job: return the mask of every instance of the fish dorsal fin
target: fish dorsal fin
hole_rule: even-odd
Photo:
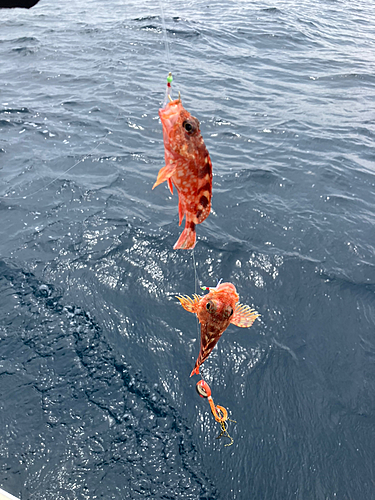
[[[194,313],[196,313],[197,307],[201,297],[197,296],[199,295],[194,294],[192,299],[188,296],[176,296],[176,297],[180,302],[183,308],[188,311]]]
[[[231,323],[239,327],[250,327],[253,323],[260,315],[258,312],[251,308],[247,305],[242,305],[244,304],[237,303],[235,307],[234,312]]]

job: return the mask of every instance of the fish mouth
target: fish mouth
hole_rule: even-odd
[[[163,126],[169,127],[173,127],[177,121],[180,115],[182,109],[182,104],[180,99],[176,99],[166,104],[164,108],[159,109],[159,115],[162,122]]]

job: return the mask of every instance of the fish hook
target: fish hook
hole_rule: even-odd
[[[178,93],[178,102],[181,103],[181,101],[180,90]],[[174,101],[173,100],[169,94],[168,95],[170,102]]]
[[[221,424],[222,430],[220,434],[215,438],[218,439],[219,439],[223,437],[223,436],[228,438],[230,439],[230,443],[223,445],[226,447],[231,446],[233,443],[234,442],[232,437],[229,434],[227,430],[226,424],[224,422],[222,423]]]

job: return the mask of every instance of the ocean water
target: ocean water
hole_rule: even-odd
[[[162,0],[166,37],[159,2],[100,0],[61,2],[42,0],[31,10],[0,11],[0,487],[24,500],[142,499],[375,500],[375,299],[375,148],[375,4],[362,0],[242,1]],[[166,74],[173,70],[173,92],[180,91],[184,107],[198,118],[213,165],[213,212],[197,229],[198,242],[194,252],[172,250],[180,233],[176,194],[172,197],[165,184],[151,191],[165,157],[158,111],[164,97]],[[198,377],[188,378],[200,349],[196,318],[182,309],[174,295],[195,293],[194,258],[199,285],[214,286],[219,279],[234,282],[242,302],[256,308],[262,316],[249,330],[230,326],[200,371],[211,387],[215,403],[227,408],[232,419],[228,429],[234,441],[228,448],[206,402],[194,392]]]

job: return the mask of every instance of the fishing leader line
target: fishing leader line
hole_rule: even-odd
[[[221,431],[217,439],[224,437],[229,438],[229,443],[224,445],[227,447],[232,445],[234,441],[228,432],[228,422],[236,422],[228,418],[228,411],[223,407],[219,405],[215,405],[211,395],[211,390],[208,384],[202,378],[196,385],[196,389],[199,395],[203,398],[207,398],[210,406],[211,412],[215,419],[221,426]],[[159,0],[163,30],[165,44],[168,62],[168,69],[170,70],[167,79],[167,84],[163,108],[167,106],[168,100],[172,101],[171,91],[172,92],[171,86],[173,79],[171,70],[169,46],[163,9],[161,0]],[[198,277],[197,266],[195,256],[194,246],[191,253],[194,271],[195,295],[196,297],[197,295],[199,283]],[[198,313],[196,313],[196,319],[198,339],[200,337]],[[206,291],[211,289],[208,287],[199,287]],[[172,190],[171,185],[170,184],[171,192]],[[219,286],[221,279],[218,284]]]
[[[159,3],[161,15],[162,29],[165,47],[166,56],[167,60],[169,73],[167,79],[167,83],[164,101],[163,106],[167,104],[168,100],[172,100],[171,94],[172,90],[171,85],[173,81],[170,53],[168,36],[167,31],[164,12],[162,0],[159,0]],[[195,253],[194,248],[191,250],[193,264],[194,274],[194,286],[195,294],[197,294],[200,282],[198,277],[197,266],[195,258]],[[198,316],[196,319],[198,338],[200,333],[199,328]]]
[[[221,426],[221,431],[217,439],[225,436],[231,441],[223,446],[227,447],[233,445],[233,438],[229,435],[227,427],[229,421],[236,422],[228,418],[228,412],[224,407],[214,404],[211,394],[211,390],[208,384],[202,378],[196,385],[196,390],[200,396],[207,399],[210,405],[211,412],[215,419]],[[160,7],[164,38],[168,62],[168,69],[171,70],[169,47],[165,21],[161,0],[159,2]],[[195,250],[193,247],[191,251],[194,273],[194,283],[195,295],[198,295],[198,288],[209,290],[209,287],[200,287],[195,256]],[[171,71],[169,71],[165,96],[163,106],[167,106],[168,100],[172,100],[171,92],[172,92],[171,86],[173,79]],[[198,315],[196,315],[197,336],[198,340],[200,336],[199,322]],[[218,284],[222,281],[220,280]]]
[[[168,71],[171,72],[171,63],[169,47],[165,19],[164,12],[162,2],[163,1],[159,0],[159,3],[161,14],[162,28],[164,39],[168,65]]]

